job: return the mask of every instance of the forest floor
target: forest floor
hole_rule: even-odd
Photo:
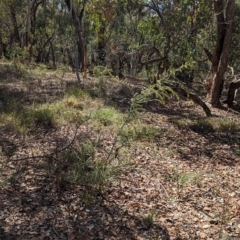
[[[200,239],[217,240],[240,239],[240,121],[238,112],[212,109],[213,117],[205,117],[203,110],[190,101],[169,99],[165,104],[156,103],[146,104],[137,115],[128,112],[129,98],[139,89],[129,90],[129,86],[113,80],[99,81],[90,78],[85,81],[87,88],[83,91],[79,89],[75,74],[55,72],[44,69],[40,71],[32,70],[27,73],[22,68],[2,65],[0,71],[0,239],[70,239],[135,239],[139,240],[152,239],[178,240],[183,239]]]

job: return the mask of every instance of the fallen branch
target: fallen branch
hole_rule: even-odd
[[[171,84],[167,83],[164,82],[164,85],[171,87],[173,91],[174,91],[178,94],[182,96],[190,99],[195,103],[201,106],[205,112],[207,116],[211,116],[211,111],[207,105],[195,94],[187,91],[184,89],[178,86],[175,86]]]
[[[79,127],[84,123],[90,119],[88,117],[87,119],[82,122],[83,123],[78,123],[76,127],[74,135],[72,139],[67,145],[60,149],[57,149],[53,152],[47,154],[34,156],[30,156],[22,158],[12,159],[8,159],[8,162],[14,162],[27,160],[31,159],[48,158],[53,157],[53,156],[58,154],[64,151],[70,147],[74,142],[76,138]]]

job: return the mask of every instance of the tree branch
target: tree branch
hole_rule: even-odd
[[[9,159],[8,162],[22,161],[32,159],[44,158],[48,158],[54,156],[54,155],[64,151],[70,147],[74,142],[76,139],[77,133],[80,126],[84,123],[90,119],[88,118],[81,123],[77,124],[74,135],[71,141],[65,146],[60,149],[57,149],[53,152],[47,154],[34,156],[30,156],[22,158],[13,159]]]
[[[206,114],[207,116],[211,116],[211,111],[207,105],[195,94],[187,91],[184,89],[178,86],[173,86],[172,84],[166,83],[164,81],[164,85],[171,87],[175,92],[182,96],[190,99],[195,103],[201,106]]]

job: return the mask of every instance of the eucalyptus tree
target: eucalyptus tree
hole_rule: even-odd
[[[181,1],[177,0],[173,1],[161,0],[151,0],[144,4],[143,4],[145,8],[149,9],[149,17],[147,22],[143,22],[144,28],[148,30],[149,35],[153,35],[155,50],[155,59],[158,67],[157,78],[159,78],[164,71],[169,68],[180,69],[182,70],[176,75],[183,79],[189,78],[191,82],[194,76],[193,72],[202,56],[203,51],[198,41],[202,41],[200,36],[202,31],[208,23],[211,3],[206,0],[195,1],[189,0]],[[148,60],[152,63],[154,60],[152,57]],[[185,68],[180,67],[185,65]]]
[[[113,0],[114,1],[100,0],[94,0],[89,3],[87,9],[88,23],[90,35],[89,33],[89,37],[88,35],[91,47],[97,52],[97,58],[93,59],[104,64],[106,55],[107,48],[107,43],[109,43],[114,35],[114,31],[116,30],[118,21],[121,16],[121,8],[120,10],[121,1]]]
[[[37,63],[42,62],[48,63],[50,59],[50,54],[52,62],[55,67],[55,52],[53,47],[53,43],[54,39],[59,32],[58,19],[59,12],[57,8],[57,4],[56,0],[51,2],[45,2],[39,3],[37,10],[35,13],[36,15],[31,21],[31,34],[29,51],[31,56]],[[35,10],[30,10],[33,11]]]
[[[227,0],[229,1],[221,0],[214,0],[214,13],[216,17],[216,26],[217,30],[216,41],[214,49],[212,53],[206,49],[206,53],[208,54],[209,59],[211,62],[211,71],[210,76],[206,79],[205,84],[207,91],[207,100],[213,107],[217,107],[221,106],[220,99],[223,87],[224,81],[224,75],[227,69],[228,64],[228,60],[231,48],[232,39],[233,31],[233,27],[235,12],[235,0]]]
[[[1,23],[0,29],[1,33],[1,38],[0,42],[2,51],[4,53],[5,57],[10,58],[11,53],[13,55],[21,48],[22,44],[22,28],[26,14],[26,1],[9,0],[9,1],[5,0],[1,0],[1,17],[0,15]]]
[[[3,2],[0,2],[0,58],[2,57],[4,49],[3,36],[3,20],[4,16],[3,9]]]
[[[78,69],[79,65],[83,70],[84,66],[84,62],[86,59],[85,52],[86,50],[84,32],[84,24],[83,19],[86,5],[88,1],[88,0],[77,1],[71,0],[65,0],[65,2],[72,17],[72,21],[75,28],[75,33],[77,37],[76,44],[77,44],[78,58],[76,62],[76,68]]]

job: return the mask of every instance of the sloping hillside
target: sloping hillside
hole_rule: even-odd
[[[203,110],[190,101],[168,99],[164,105],[156,102],[145,104],[137,114],[138,103],[134,108],[129,108],[132,102],[129,98],[141,90],[137,85],[133,86],[113,80],[85,79],[85,89],[80,89],[73,73],[57,72],[42,72],[38,69],[26,71],[3,65],[0,70],[0,167],[1,171],[0,208],[0,239],[163,239],[240,239],[240,133],[239,114],[227,111],[212,109],[213,117],[205,117]]]

